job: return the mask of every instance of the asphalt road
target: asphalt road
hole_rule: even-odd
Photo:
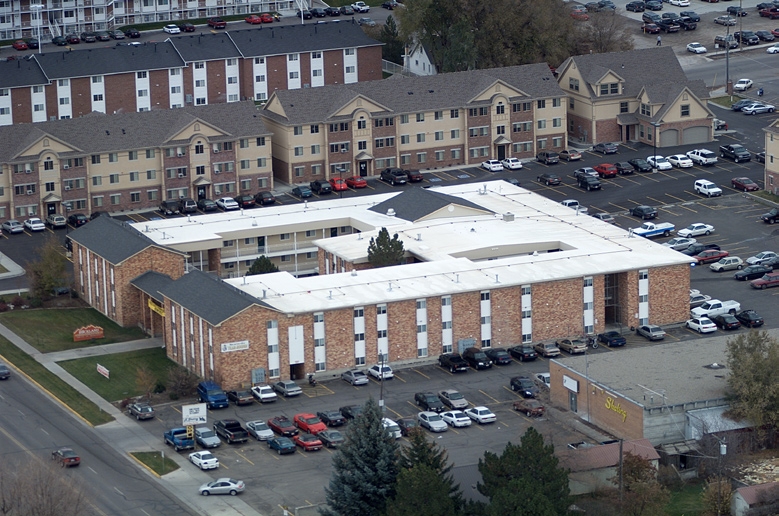
[[[72,478],[77,484],[83,486],[89,501],[88,514],[106,516],[195,515],[184,507],[176,497],[163,489],[144,472],[100,439],[92,429],[74,417],[19,375],[14,375],[11,379],[0,383],[0,411],[3,415],[3,422],[0,428],[0,460],[5,468],[24,463],[35,457],[48,462],[52,451],[63,446],[72,447],[81,457],[81,466],[62,470],[62,474]]]

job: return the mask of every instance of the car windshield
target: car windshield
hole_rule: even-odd
[[[452,393],[448,393],[448,398],[451,400],[463,399],[464,398],[463,395],[458,392],[450,392]]]
[[[307,424],[311,425],[319,423],[321,423],[320,419],[317,417],[312,417],[310,418],[306,418],[305,420]]]
[[[261,422],[257,421],[259,422],[254,422],[253,425],[254,429],[258,431],[263,430],[270,430],[264,422]]]
[[[428,421],[433,422],[437,421],[441,421],[441,417],[437,414],[432,414],[427,417]]]

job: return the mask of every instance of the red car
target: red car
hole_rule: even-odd
[[[704,264],[710,262],[715,262],[720,260],[720,259],[729,255],[730,254],[726,251],[712,249],[710,250],[703,251],[694,257],[699,264]]]
[[[178,25],[179,29],[183,32],[195,32],[196,29],[194,25],[190,23],[183,23]]]
[[[589,20],[589,16],[587,13],[579,11],[573,11],[569,14],[574,20],[583,21],[587,21]]]
[[[294,443],[302,448],[306,451],[316,451],[322,449],[322,441],[315,436],[310,434],[298,434],[293,439]]]
[[[26,42],[22,40],[16,40],[12,45],[14,49],[19,50],[27,50],[28,46]]]
[[[299,432],[293,423],[285,416],[278,416],[268,420],[267,424],[270,429],[282,436],[289,437],[296,436]]]
[[[609,163],[603,163],[594,167],[598,174],[601,178],[611,178],[617,176],[618,172],[616,165]]]
[[[775,29],[773,29],[771,30],[771,34],[775,36],[775,37],[779,37],[779,28]]]
[[[644,33],[653,34],[659,34],[661,30],[660,27],[653,23],[646,23],[642,25],[642,30]]]
[[[413,170],[405,170],[409,182],[419,182],[423,181],[423,176],[419,171]]]
[[[757,289],[762,289],[774,287],[779,286],[779,272],[766,273],[762,278],[752,280],[750,283],[751,287]]]
[[[333,191],[343,191],[348,190],[347,182],[344,180],[340,178],[333,178],[329,180],[329,181],[332,187]]]
[[[268,13],[264,13],[260,15],[260,16],[262,23],[271,23],[275,20],[274,19],[272,15]]]
[[[314,435],[322,431],[327,429],[327,427],[316,415],[308,413],[302,413],[294,416],[293,420],[296,427],[303,431]]]
[[[740,177],[731,179],[732,186],[734,189],[741,190],[745,192],[750,191],[756,191],[760,189],[760,188],[755,182],[750,179],[746,177]]]
[[[362,188],[366,188],[368,186],[366,180],[359,176],[352,176],[345,180],[347,187],[358,189]]]
[[[80,457],[70,448],[61,448],[52,452],[51,459],[57,461],[61,467],[74,467],[80,465]]]
[[[208,26],[214,28],[218,29],[222,29],[226,28],[226,22],[220,18],[216,17],[214,18],[210,18],[207,22]]]
[[[78,44],[80,43],[80,39],[78,35],[73,33],[72,33],[65,36],[66,40],[68,44]]]
[[[259,16],[253,14],[245,18],[245,21],[250,24],[261,24],[263,19]]]

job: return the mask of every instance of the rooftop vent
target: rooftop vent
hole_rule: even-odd
[[[515,216],[513,213],[509,212],[508,212],[503,215],[503,221],[508,222],[512,222],[515,220]]]
[[[394,209],[391,208],[387,210],[387,216],[391,217],[395,217],[396,214]]]

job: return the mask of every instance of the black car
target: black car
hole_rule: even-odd
[[[680,15],[674,12],[666,12],[662,14],[661,19],[664,20],[675,21],[680,18]]]
[[[441,367],[448,369],[451,373],[458,372],[466,372],[469,368],[468,362],[463,359],[461,355],[453,353],[448,354],[443,354],[439,356],[438,362]]]
[[[381,6],[386,9],[391,10],[392,10],[398,6],[398,2],[394,0],[389,0],[384,2],[383,2]]]
[[[651,172],[652,166],[645,160],[641,158],[636,158],[627,161],[633,168],[637,172],[642,173]]]
[[[345,406],[340,408],[339,410],[341,414],[345,419],[350,420],[359,417],[362,413],[363,408],[362,405],[351,405]]]
[[[528,344],[522,344],[509,348],[508,352],[511,356],[521,361],[532,361],[536,359],[537,355],[532,345]]]
[[[711,320],[717,325],[718,328],[725,330],[733,330],[741,328],[741,324],[735,316],[730,314],[723,314],[715,317]]]
[[[313,193],[309,187],[304,185],[300,185],[302,186],[297,186],[292,189],[291,193],[292,195],[302,199],[313,197]]]
[[[91,32],[82,32],[80,35],[80,39],[85,42],[90,43],[96,42],[97,40],[97,36],[95,33]]]
[[[354,10],[351,6],[347,5],[345,6],[341,6],[340,9],[340,13],[343,15],[354,15]]]
[[[398,184],[406,184],[408,179],[407,174],[402,169],[396,168],[386,168],[381,172],[380,176],[380,180],[389,183],[394,186]]]
[[[746,281],[755,279],[760,278],[764,275],[773,271],[773,268],[770,266],[764,265],[750,265],[741,270],[737,271],[734,275],[734,279],[741,281]]]
[[[733,34],[735,39],[740,42],[749,45],[754,45],[759,44],[760,40],[756,34],[752,31],[738,31]]]
[[[331,6],[332,7],[329,7],[325,8],[325,12],[328,16],[335,17],[340,16],[341,13],[339,8]]]
[[[398,425],[403,436],[408,436],[410,432],[414,429],[419,428],[419,421],[415,418],[401,418],[396,421],[397,425]]]
[[[234,199],[238,204],[240,208],[252,208],[256,206],[255,199],[253,195],[248,194],[244,194],[236,197]]]
[[[578,186],[587,190],[588,191],[601,189],[602,184],[599,178],[593,176],[585,175],[581,175],[577,180]]]
[[[332,193],[332,187],[330,183],[326,181],[322,180],[317,180],[310,183],[310,189],[315,193],[320,195]]]
[[[324,423],[329,427],[335,427],[344,425],[346,422],[346,420],[342,414],[338,411],[321,411],[316,413],[317,417]]]
[[[659,11],[663,9],[663,3],[659,0],[649,0],[645,2],[645,8],[650,11]]]
[[[214,211],[218,208],[216,204],[213,200],[204,198],[197,201],[197,208],[204,212]]]
[[[747,16],[748,12],[741,7],[737,6],[729,6],[726,10],[727,14],[730,15],[738,17],[743,16]]]
[[[263,191],[255,195],[255,203],[262,205],[271,205],[276,203],[275,197],[272,193],[267,191]]]
[[[682,16],[674,21],[685,31],[694,30],[697,28],[697,23],[688,17]]]
[[[254,403],[254,399],[252,393],[248,390],[238,390],[236,391],[227,391],[226,393],[228,401],[232,401],[235,405],[249,405]]]
[[[613,154],[618,153],[618,146],[613,143],[597,143],[593,148],[593,152],[599,152],[603,154]]]
[[[751,328],[763,326],[764,322],[763,318],[753,310],[743,310],[735,315],[736,318],[743,326]]]
[[[301,17],[304,19],[312,19],[313,17],[312,13],[307,9],[302,11],[298,10],[296,14],[297,17]]]
[[[731,105],[731,110],[736,111],[741,111],[742,108],[755,102],[753,99],[743,99],[738,101]]]
[[[163,215],[173,215],[179,213],[179,204],[177,200],[165,200],[160,203],[158,207],[158,211]]]
[[[417,405],[427,411],[432,411],[439,413],[445,410],[445,406],[438,397],[438,396],[431,392],[419,392],[414,394],[414,400]]]
[[[97,41],[110,41],[111,38],[109,33],[106,31],[99,31],[95,33],[95,34]]]
[[[29,49],[38,49],[40,45],[38,39],[34,38],[27,38],[23,40],[27,45]]]
[[[766,223],[771,224],[776,223],[779,219],[779,208],[773,208],[768,212],[762,215],[761,216],[761,220]]]
[[[644,12],[646,8],[645,3],[642,1],[633,1],[626,4],[625,8],[627,11],[640,12]]]
[[[505,349],[501,348],[492,348],[485,350],[485,354],[492,360],[494,364],[499,365],[504,365],[511,364],[512,360],[510,355]]]
[[[641,217],[644,220],[653,219],[657,217],[657,210],[653,207],[645,205],[642,205],[633,207],[630,211],[631,216]]]
[[[538,389],[531,378],[524,376],[512,377],[509,384],[512,391],[518,392],[525,398],[535,398],[538,393]]]
[[[0,362],[0,380],[6,380],[10,377],[11,373],[9,368],[4,364]]]
[[[52,43],[56,45],[57,46],[64,46],[68,43],[65,37],[63,36],[56,36],[52,38]]]
[[[327,14],[324,9],[320,8],[313,8],[310,10],[313,17],[322,18],[327,16]]]
[[[560,185],[561,181],[560,177],[555,174],[549,173],[545,173],[538,176],[537,179],[538,182],[543,183],[547,186],[554,185]]]
[[[343,434],[337,430],[325,430],[317,433],[316,436],[322,443],[325,447],[332,448],[336,448],[342,445],[345,441]]]
[[[619,331],[609,331],[604,333],[598,334],[598,341],[605,344],[609,347],[617,347],[626,345],[626,340]]]
[[[687,17],[691,19],[691,21],[696,22],[696,23],[701,21],[700,17],[696,12],[692,11],[683,11],[679,13],[681,17]]]
[[[620,175],[629,175],[634,173],[635,171],[632,165],[628,162],[618,162],[614,164],[617,170]]]
[[[760,40],[765,41],[774,41],[775,37],[770,31],[766,30],[759,30],[755,32],[755,33]],[[29,47],[29,42],[28,45]]]
[[[89,219],[84,214],[80,213],[75,213],[68,216],[68,224],[74,227],[79,227],[87,223]]]
[[[682,253],[689,256],[694,256],[705,250],[720,250],[720,246],[716,244],[710,244],[694,243],[689,246],[685,249],[680,251]]]
[[[126,37],[129,38],[140,38],[141,34],[140,33],[136,28],[129,28],[124,31]]]
[[[470,347],[465,350],[462,355],[471,367],[478,370],[481,369],[488,369],[492,367],[492,362],[480,348],[474,347]]]

